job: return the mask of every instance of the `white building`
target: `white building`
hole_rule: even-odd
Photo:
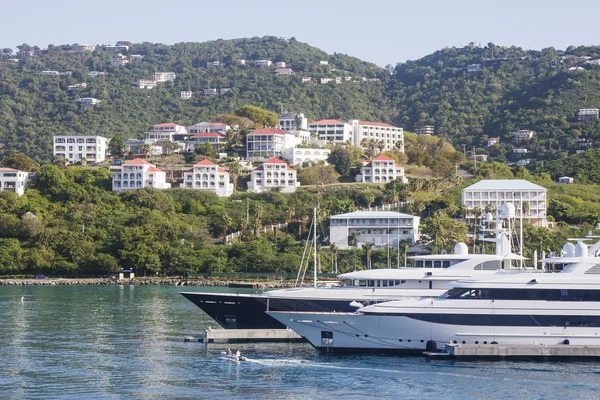
[[[193,134],[200,133],[207,133],[209,132],[225,134],[231,127],[225,123],[217,122],[201,122],[194,125],[188,127],[188,132]]]
[[[299,130],[308,130],[308,121],[303,113],[283,112],[278,117],[278,124],[281,129],[286,131]],[[296,125],[297,120],[301,126]]]
[[[361,168],[360,173],[356,177],[356,182],[385,183],[398,179],[405,183],[409,182],[408,181],[404,174],[404,167],[396,163],[394,159],[385,155],[379,155]]]
[[[92,78],[96,78],[100,76],[105,74],[104,72],[96,71],[91,71],[88,73],[88,77]]]
[[[87,83],[83,82],[84,83],[73,84],[75,85],[70,85],[67,87],[68,89],[69,90],[81,88],[83,88],[87,87]]]
[[[207,142],[211,144],[215,150],[219,150],[224,149],[227,143],[227,139],[225,135],[221,133],[213,132],[202,132],[200,133],[196,133],[191,136],[190,141],[194,142],[194,148],[203,145]]]
[[[546,216],[547,204],[547,189],[525,180],[482,180],[462,190],[462,204],[467,210],[471,211],[478,208],[484,216],[487,205],[491,206],[495,211],[495,213],[499,213],[504,203],[513,203],[516,210],[517,217],[521,216],[521,202],[528,204],[529,209],[523,212],[523,217],[525,221],[535,225],[545,227],[547,224]],[[468,218],[473,221],[475,217],[470,211]]]
[[[353,141],[355,146],[365,147],[363,144],[363,140],[373,140],[377,143],[383,143],[383,151],[397,149],[404,153],[404,140],[403,129],[386,123],[355,120],[348,121],[353,128]]]
[[[219,93],[222,94],[224,94],[229,92],[233,89],[229,88],[221,88],[220,90],[219,88]]]
[[[246,60],[244,59],[238,59],[240,60],[236,60],[236,65],[238,65],[242,66],[246,65]]]
[[[376,247],[387,247],[398,248],[399,242],[407,241],[413,244],[420,238],[419,229],[420,217],[396,212],[386,211],[356,211],[350,213],[335,215],[330,217],[330,242],[340,249],[346,249],[351,248],[350,242],[352,237],[356,242],[355,247],[360,247],[367,243],[371,243]]]
[[[487,143],[487,147],[491,147],[492,146],[500,143],[500,138],[498,137],[494,137],[492,138],[488,138]]]
[[[282,157],[286,150],[302,143],[302,139],[281,129],[271,128],[264,128],[249,133],[247,136],[247,153],[246,158],[249,160],[263,160],[275,157]]]
[[[329,143],[345,143],[353,140],[353,128],[350,124],[337,120],[327,119],[329,120],[320,120],[309,123],[308,129],[312,134],[316,134],[319,140],[323,140]]]
[[[293,70],[290,68],[279,68],[274,71],[276,75],[281,76],[292,76],[293,74]]]
[[[320,78],[320,83],[322,84],[326,84],[334,81],[334,78]]]
[[[94,98],[88,97],[90,98],[81,98],[77,99],[77,102],[84,106],[89,108],[93,107],[101,102],[101,100]]]
[[[287,163],[277,158],[271,158],[251,172],[251,178],[248,184],[248,192],[261,192],[276,189],[282,192],[287,193],[295,192],[300,185],[300,184],[297,180],[297,172],[293,168],[289,167]]]
[[[138,88],[143,89],[151,89],[157,86],[157,82],[154,80],[141,79],[137,81],[137,84]]]
[[[19,196],[23,195],[27,186],[29,177],[29,173],[15,169],[9,168],[0,168],[0,192],[4,191],[16,193]]]
[[[467,66],[467,71],[470,73],[474,72],[478,72],[482,71],[482,65],[480,64],[472,64]]]
[[[181,187],[184,188],[211,191],[222,197],[229,196],[233,193],[234,186],[230,181],[229,173],[208,159],[206,159],[195,164],[192,169],[184,172],[184,181]]]
[[[307,83],[311,81],[312,79],[312,77],[302,77],[301,79],[302,83]]]
[[[431,125],[423,125],[416,128],[415,131],[416,134],[427,135],[434,135],[435,131],[435,127]]]
[[[208,67],[206,68],[218,68],[220,65],[220,61],[209,61],[211,62],[207,62],[206,66]]]
[[[172,123],[161,123],[153,126],[153,130],[146,133],[146,138],[151,140],[158,141],[168,141],[172,142],[176,140],[175,135],[185,135],[188,133],[185,127],[183,126]]]
[[[192,98],[192,91],[181,91],[180,94],[181,99],[188,99]]]
[[[118,45],[112,46],[108,45],[110,46],[103,46],[104,50],[111,52],[128,52],[129,50],[129,46],[127,45]]]
[[[513,154],[517,154],[521,155],[526,154],[528,153],[528,149],[522,148],[515,148],[517,149],[513,149]]]
[[[111,67],[118,67],[125,66],[129,62],[126,56],[125,56],[121,54],[115,54],[112,59],[109,63]]]
[[[203,94],[209,96],[216,96],[218,93],[218,89],[214,88],[210,88],[208,89],[204,89]]]
[[[113,177],[113,191],[119,191],[146,188],[165,189],[171,187],[170,183],[166,183],[166,173],[147,161],[140,158],[124,162],[120,169],[115,169]]]
[[[323,148],[304,148],[296,146],[285,150],[283,157],[292,165],[297,165],[302,166],[304,163],[315,164],[321,161],[326,163],[332,150]]]
[[[574,178],[566,176],[562,177],[559,177],[558,182],[558,183],[563,184],[573,184],[574,182]]]
[[[509,132],[509,137],[512,137],[515,142],[520,142],[527,141],[531,140],[534,134],[534,131],[530,130],[518,130],[513,132]]]
[[[74,44],[71,46],[71,50],[75,52],[91,52],[95,50],[96,46],[84,44]]]
[[[60,75],[59,71],[42,71],[40,74],[43,76],[58,76]]]
[[[599,117],[599,111],[598,107],[593,109],[579,109],[577,115],[577,120],[579,121],[583,121],[583,122],[592,120],[600,118]]]
[[[276,62],[275,65],[276,68],[287,68],[286,64],[287,63],[279,61],[281,62]]]
[[[84,159],[89,162],[101,162],[105,160],[108,140],[100,136],[53,136],[53,153],[54,157],[64,159],[71,163],[81,162]]]
[[[172,81],[176,79],[176,74],[173,72],[155,72],[154,75],[154,80],[157,82],[163,82]]]
[[[258,67],[269,67],[272,65],[272,61],[268,60],[255,60],[253,64]]]

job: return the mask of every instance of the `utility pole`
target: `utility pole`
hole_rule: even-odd
[[[249,224],[249,199],[248,197],[246,202],[247,203],[246,216],[246,228],[248,228]]]
[[[474,166],[474,170],[476,174],[477,171],[477,166],[476,151],[474,146],[473,149],[473,154]]]

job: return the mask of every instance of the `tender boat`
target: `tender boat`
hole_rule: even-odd
[[[226,352],[221,352],[221,358],[231,361],[241,362],[246,361],[247,361],[247,358],[245,356],[236,354],[229,354]]]

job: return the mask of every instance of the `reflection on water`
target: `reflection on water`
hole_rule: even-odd
[[[208,346],[182,341],[185,335],[198,335],[210,320],[178,293],[181,288],[132,286],[78,287],[0,287],[0,308],[3,312],[0,327],[0,394],[2,399],[57,398],[73,399],[90,398],[138,399],[187,398],[191,399],[219,397],[236,398],[302,399],[309,398],[430,398],[459,399],[514,398],[596,398],[600,397],[599,368],[596,362],[556,363],[528,362],[459,362],[402,357],[362,356],[328,357],[321,355],[306,344],[281,344],[267,343],[238,345],[250,360],[240,363],[222,359],[219,354],[228,346],[216,344]]]

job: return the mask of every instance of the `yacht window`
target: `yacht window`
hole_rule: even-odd
[[[375,281],[373,280],[369,280],[367,286],[372,287],[376,286],[375,285]]]
[[[443,268],[447,268],[451,266],[449,265],[451,265],[449,260],[444,260],[443,263]]]
[[[379,287],[381,286],[381,281],[377,280],[376,282],[376,286]]]
[[[383,287],[387,287],[388,286],[388,282],[389,281],[385,280],[383,282]]]
[[[362,280],[361,279],[358,283],[359,286],[361,287],[365,287],[367,283],[366,281]]]
[[[442,264],[442,261],[434,261],[434,268],[441,268]]]
[[[429,260],[426,260],[425,263],[425,267],[428,268],[432,268],[433,266],[433,261]]]
[[[400,281],[399,280],[395,280],[397,281],[394,281],[395,286],[396,286],[400,285]]]

